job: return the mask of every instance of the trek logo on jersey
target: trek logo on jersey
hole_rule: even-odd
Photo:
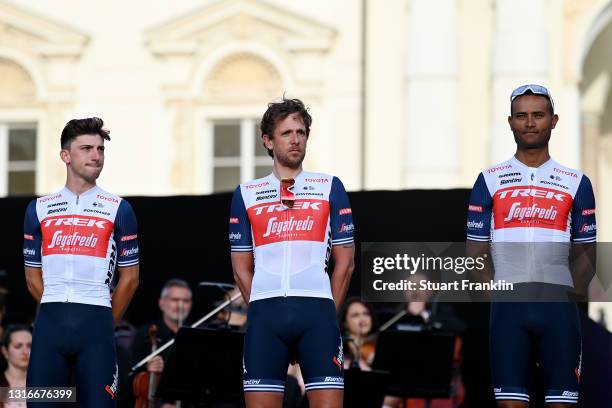
[[[32,241],[34,240],[34,237],[32,235],[28,234],[24,234],[24,239]]]
[[[252,207],[247,210],[253,233],[255,244],[257,246],[286,241],[313,241],[324,242],[329,216],[329,202],[321,200],[310,199],[312,200],[296,200],[292,208],[285,208],[279,204],[263,204]]]
[[[105,225],[110,222],[107,220],[91,217],[85,217],[81,218],[77,217],[60,217],[58,218],[47,219],[43,220],[43,227],[49,227],[50,225],[59,226],[72,226],[91,227],[95,225],[96,227],[101,229],[105,229]]]
[[[507,189],[501,190],[496,193],[500,199],[504,199],[507,197],[513,198],[520,197],[529,197],[550,199],[554,199],[562,202],[566,199],[572,200],[571,196],[568,194],[554,190],[542,188],[543,189],[531,188],[517,187],[512,187]]]
[[[309,200],[304,200],[302,201],[296,201],[291,209],[292,210],[300,209],[304,210],[311,209],[317,211],[321,211],[321,205],[328,202],[316,200],[307,201]],[[266,213],[271,213],[275,211],[286,211],[286,207],[281,204],[276,204],[268,205],[270,204],[266,204],[259,206],[250,208],[249,211],[254,210],[255,215],[260,215],[265,212]]]
[[[494,223],[496,229],[522,227],[528,226],[532,227],[552,229],[563,231],[567,231],[567,224],[573,201],[572,196],[566,192],[542,187],[532,187],[517,186],[506,188],[495,193],[493,206],[494,212]]]
[[[590,233],[596,231],[596,224],[593,223],[588,225],[585,223],[581,226],[580,231],[582,233]]]
[[[46,218],[41,222],[42,242],[42,256],[58,254],[69,254],[89,256],[105,258],[107,254],[107,249],[114,226],[109,220],[91,216],[78,215],[80,216],[59,216]]]
[[[483,207],[478,205],[469,204],[468,209],[468,211],[482,213],[483,211]]]
[[[239,218],[235,217],[230,217],[229,222],[231,224],[239,224]]]
[[[594,208],[592,209],[584,209],[581,213],[582,216],[586,216],[593,215],[595,214],[595,210]]]
[[[132,240],[137,239],[137,234],[132,234],[134,235],[127,235],[122,237],[121,240],[123,242]]]

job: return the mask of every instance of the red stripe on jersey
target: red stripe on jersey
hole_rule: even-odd
[[[572,195],[562,191],[535,186],[514,186],[496,191],[493,200],[493,212],[495,229],[522,227],[529,227],[553,229],[567,231],[567,224],[573,202]]]
[[[45,218],[41,223],[42,241],[42,256],[58,254],[68,254],[89,256],[106,258],[110,237],[114,229],[113,222],[103,218],[80,215],[63,215]]]
[[[324,200],[296,200],[292,208],[288,208],[279,203],[266,203],[251,207],[247,210],[253,233],[254,240],[256,246],[285,241],[315,241],[324,242],[329,214],[329,202]]]

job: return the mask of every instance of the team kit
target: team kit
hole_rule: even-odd
[[[242,366],[244,396],[247,407],[281,406],[288,365],[298,362],[311,407],[342,407],[344,383],[343,345],[336,314],[344,301],[354,267],[355,250],[353,213],[345,187],[337,176],[302,169],[312,118],[301,100],[284,98],[269,105],[261,120],[262,141],[274,164],[270,175],[238,185],[229,205],[229,238],[233,276],[244,300],[249,304]],[[60,387],[69,385],[71,372],[75,372],[78,400],[86,407],[112,407],[116,405],[117,365],[114,324],[121,319],[138,285],[139,261],[138,230],[134,211],[127,201],[100,188],[95,182],[104,166],[104,142],[111,139],[100,118],[72,119],[62,131],[60,156],[67,169],[66,186],[59,192],[35,199],[25,209],[23,255],[29,292],[40,305],[34,326],[31,356],[27,374],[27,387]],[[550,158],[547,144],[558,120],[551,95],[544,86],[529,84],[517,88],[511,93],[509,125],[518,147],[514,156],[479,173],[472,189],[467,210],[467,251],[475,257],[490,253],[494,277],[518,285],[542,284],[565,288],[574,286],[566,255],[561,251],[533,251],[531,245],[508,246],[504,243],[566,243],[588,254],[596,239],[595,200],[589,177]],[[491,302],[490,343],[492,388],[499,407],[527,407],[530,401],[528,376],[530,356],[535,348],[539,349],[547,405],[575,406],[579,399],[581,368],[581,337],[578,310],[575,302]],[[541,272],[543,263],[556,266]],[[28,401],[33,406],[54,406]]]

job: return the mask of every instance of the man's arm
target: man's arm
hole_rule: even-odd
[[[242,194],[240,185],[238,186],[233,193],[230,210],[229,227],[229,238],[231,249],[231,257],[233,273],[234,277],[245,303],[249,303],[254,271],[254,261],[252,235],[251,226]]]
[[[249,302],[251,290],[252,281],[254,273],[254,261],[252,252],[232,252],[231,257],[233,273],[236,282],[244,300],[247,304]]]
[[[338,310],[342,307],[355,266],[354,261],[355,249],[353,244],[349,245],[344,245],[334,246],[332,249],[332,255],[334,262],[334,268],[331,279],[331,286],[332,294],[337,310]]]
[[[583,175],[575,195],[572,206],[571,217],[571,238],[572,244],[570,252],[570,269],[576,294],[586,300],[589,285],[596,272],[596,231],[595,198],[591,183],[587,176]]]
[[[482,242],[467,240],[466,243],[466,256],[475,259],[480,257],[484,259],[484,268],[480,270],[476,268],[470,271],[471,277],[477,282],[488,282],[493,279],[494,272],[490,254],[490,242]]]
[[[25,274],[27,287],[30,293],[36,302],[40,303],[42,296],[43,292],[43,288],[42,269],[40,268],[29,267],[25,266]]]
[[[115,321],[120,321],[130,302],[139,284],[139,265],[133,265],[135,266],[123,267],[118,267],[119,279],[117,286],[116,286],[112,296],[112,311]]]
[[[570,270],[572,275],[575,292],[581,299],[579,300],[586,300],[589,285],[595,274],[596,270],[596,243],[592,242],[590,243],[584,243],[580,244],[572,243],[570,255]]]

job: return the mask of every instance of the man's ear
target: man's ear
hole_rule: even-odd
[[[552,124],[551,129],[554,129],[559,119],[559,116],[556,114],[554,114],[552,118]]]
[[[61,149],[60,152],[60,157],[62,161],[66,164],[69,164],[70,162],[70,152],[66,149]]]
[[[267,134],[263,134],[262,137],[265,146],[268,150],[272,150],[273,148],[273,142],[271,137]]]

